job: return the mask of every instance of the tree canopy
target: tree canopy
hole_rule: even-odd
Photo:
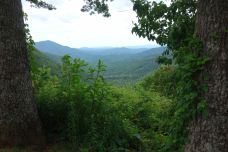
[[[83,0],[85,1],[85,5],[82,7],[81,11],[86,12],[90,12],[91,15],[96,13],[101,14],[103,14],[104,17],[108,17],[110,16],[108,4],[109,1],[114,1],[112,0]],[[45,8],[50,10],[57,9],[51,4],[49,4],[44,1],[40,0],[25,0],[29,2],[34,6],[40,8]]]
[[[40,8],[45,8],[51,10],[56,9],[53,5],[49,4],[44,1],[40,0],[25,0],[31,3],[32,5],[32,6]]]

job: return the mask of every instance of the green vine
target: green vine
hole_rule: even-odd
[[[207,87],[204,83],[208,78],[206,71],[204,71],[204,67],[210,59],[207,56],[203,51],[202,43],[195,35],[195,28],[197,1],[195,0],[184,0],[178,1],[176,0],[172,1],[170,5],[166,5],[163,1],[160,2],[143,0],[134,0],[134,9],[137,14],[138,19],[138,23],[135,23],[132,31],[139,36],[147,38],[149,40],[154,40],[159,44],[167,47],[163,57],[159,57],[157,61],[161,63],[168,64],[172,63],[175,69],[164,91],[168,96],[174,100],[173,106],[170,112],[172,122],[169,133],[171,138],[169,144],[164,147],[162,151],[182,151],[187,140],[188,130],[191,121],[195,119],[200,115],[206,116],[206,106],[204,98],[204,94],[207,90]],[[172,62],[164,56],[167,55],[172,56],[173,61]]]
[[[208,78],[207,74],[204,70],[204,66],[206,65],[209,60],[206,54],[203,54],[203,48],[200,40],[197,37],[193,36],[187,39],[185,43],[189,45],[180,47],[178,50],[174,51],[172,50],[174,60],[176,64],[175,67],[175,71],[171,76],[169,85],[166,86],[165,91],[167,94],[169,96],[175,101],[172,108],[170,112],[172,121],[170,133],[171,140],[169,144],[162,150],[164,151],[183,151],[185,143],[188,139],[188,128],[191,121],[196,119],[200,116],[207,116],[205,101],[203,97],[204,93],[207,91],[207,87],[204,83]],[[175,90],[169,88],[173,88],[175,85]]]

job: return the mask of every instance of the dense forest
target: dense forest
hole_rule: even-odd
[[[27,151],[86,152],[216,152],[226,152],[228,148],[228,85],[227,55],[228,47],[228,0],[174,0],[168,5],[162,1],[158,2],[147,0],[132,0],[134,10],[137,14],[138,21],[134,25],[132,32],[151,41],[155,41],[163,47],[148,49],[111,48],[90,51],[86,48],[76,49],[59,45],[59,44],[49,41],[35,43],[32,39],[28,26],[24,24],[23,18],[25,18],[20,0],[0,0],[0,119],[0,151],[9,152],[13,151],[23,152]],[[83,12],[96,13],[101,14],[105,17],[110,17],[108,0],[85,0],[85,4],[82,9]],[[28,0],[33,6],[54,10],[54,6],[40,0]]]

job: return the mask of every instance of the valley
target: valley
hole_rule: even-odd
[[[38,63],[50,66],[54,73],[58,73],[58,64],[61,64],[61,57],[67,54],[74,58],[79,58],[83,60],[87,63],[92,67],[96,66],[99,59],[106,65],[106,70],[104,73],[104,78],[109,82],[117,84],[124,84],[133,83],[141,79],[146,75],[150,73],[155,69],[159,67],[155,60],[165,49],[165,47],[147,48],[148,47],[136,48],[120,47],[116,48],[112,47],[90,48],[73,48],[61,45],[57,43],[50,41],[40,41],[42,42],[37,42],[35,46],[39,53],[36,53]],[[46,61],[38,62],[41,58],[46,59]]]

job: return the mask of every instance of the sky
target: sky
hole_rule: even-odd
[[[24,12],[28,14],[28,22],[30,31],[32,36],[35,41],[51,40],[66,46],[75,47],[107,47],[105,46],[114,47],[128,46],[149,45],[156,45],[156,42],[150,42],[146,39],[140,38],[134,34],[130,33],[133,26],[133,22],[137,21],[136,17],[136,13],[132,9],[132,4],[130,0],[116,0],[110,3],[110,9],[111,17],[106,18],[101,15],[90,15],[84,12],[84,13],[80,11],[85,1],[81,0],[45,0],[45,1],[54,5],[58,10],[49,11],[45,9],[38,9],[30,6],[30,4],[24,0],[22,0]]]

